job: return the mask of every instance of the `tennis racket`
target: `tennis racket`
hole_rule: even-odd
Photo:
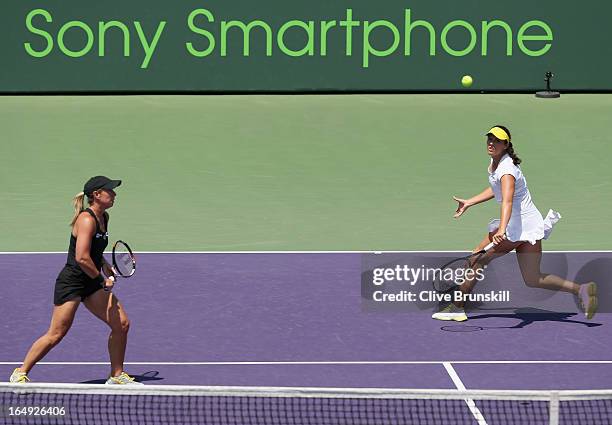
[[[465,271],[471,268],[474,262],[482,255],[491,249],[495,244],[492,242],[483,249],[463,257],[456,258],[440,267],[433,281],[433,286],[436,291],[443,293],[449,292],[455,289],[463,283],[465,278]]]
[[[136,269],[136,259],[129,245],[125,241],[117,240],[113,246],[112,253],[112,269],[115,274],[125,278],[133,276]]]

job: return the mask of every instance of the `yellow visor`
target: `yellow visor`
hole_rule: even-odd
[[[491,134],[497,138],[498,139],[504,141],[510,141],[511,139],[507,132],[501,128],[499,127],[492,127],[486,135]]]

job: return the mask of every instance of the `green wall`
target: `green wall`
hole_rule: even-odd
[[[0,14],[2,65],[0,72],[0,92],[75,91],[303,91],[382,90],[386,91],[463,90],[459,82],[463,74],[473,75],[475,82],[470,91],[504,90],[529,91],[542,88],[544,72],[551,71],[557,75],[553,83],[561,90],[612,90],[612,26],[608,24],[612,11],[612,3],[589,0],[579,3],[542,0],[537,2],[521,0],[507,1],[456,0],[418,1],[304,1],[300,2],[233,0],[177,0],[173,1],[143,0],[97,2],[77,0],[35,2],[5,0]],[[246,25],[257,22],[250,34],[248,56],[244,54],[243,31],[235,25],[222,34],[223,21],[236,21]],[[407,38],[406,11],[413,26],[417,20],[427,21],[430,28],[415,27]],[[482,24],[495,22],[500,24],[489,29],[484,46]],[[100,22],[115,23],[100,37]],[[350,8],[353,24],[348,41],[347,14]],[[189,15],[204,8],[210,14],[196,13],[190,30]],[[150,45],[148,55],[143,51],[142,38]],[[196,27],[208,31],[207,36],[193,31]],[[534,36],[546,39],[529,40]]]

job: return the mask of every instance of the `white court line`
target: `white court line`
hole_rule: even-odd
[[[417,250],[395,251],[378,251],[372,250],[370,251],[136,251],[136,254],[372,254],[376,252],[380,252],[385,254],[404,253],[466,253],[470,250]],[[42,254],[61,254],[66,255],[68,251],[0,251],[0,255],[19,255]],[[612,253],[612,250],[582,250],[562,251],[564,250],[553,251],[545,250],[544,253],[608,253]],[[106,254],[112,253],[107,250]]]
[[[447,363],[462,364],[474,364],[478,365],[487,364],[612,364],[612,360],[564,360],[560,361],[542,360],[489,360],[455,361],[450,361],[219,361],[197,362],[166,362],[162,361],[152,362],[125,362],[125,364],[132,365],[158,365],[181,366],[255,365],[443,365]],[[111,364],[108,362],[68,361],[55,362],[50,361],[44,361],[36,363],[40,365],[106,365]],[[22,361],[0,361],[0,365],[21,365]]]
[[[443,365],[458,390],[465,391],[466,388],[450,362],[444,362]],[[472,414],[478,423],[478,425],[488,425],[485,419],[472,398],[466,398],[465,401]]]

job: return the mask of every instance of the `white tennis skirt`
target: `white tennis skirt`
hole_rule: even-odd
[[[548,239],[556,223],[562,218],[561,214],[551,209],[548,212],[545,218],[542,218],[541,214],[536,208],[534,211],[526,214],[516,215],[512,215],[508,224],[506,232],[507,239],[512,242],[523,241],[529,242],[533,245],[539,240]],[[499,227],[500,223],[500,219],[494,219],[489,222],[488,229],[489,232],[495,232]]]

